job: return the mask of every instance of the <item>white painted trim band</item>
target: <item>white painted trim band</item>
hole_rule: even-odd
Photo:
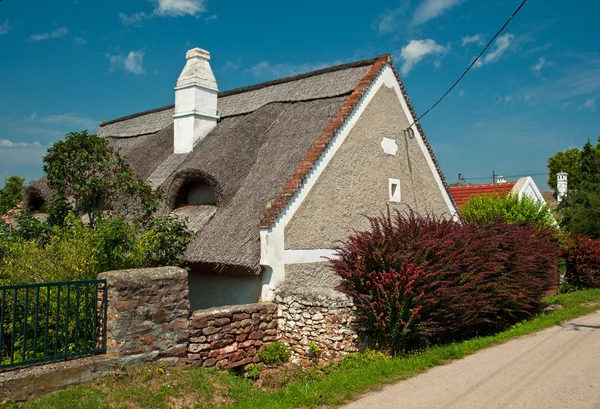
[[[328,258],[333,258],[335,255],[335,250],[331,249],[285,249],[284,252],[284,264],[296,264],[307,263],[326,262]]]

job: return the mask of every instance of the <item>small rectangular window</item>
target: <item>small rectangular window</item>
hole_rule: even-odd
[[[395,202],[399,202],[401,201],[400,180],[398,179],[389,178],[389,200]]]

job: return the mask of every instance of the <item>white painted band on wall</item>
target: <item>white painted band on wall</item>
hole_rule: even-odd
[[[284,252],[284,264],[298,264],[305,263],[326,262],[328,258],[334,258],[335,254],[335,250],[331,249],[285,249]]]

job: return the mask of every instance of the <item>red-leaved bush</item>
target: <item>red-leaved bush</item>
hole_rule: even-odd
[[[600,287],[600,240],[592,239],[584,235],[577,235],[572,238],[565,253],[566,267],[565,281],[576,287],[591,288],[596,288]]]
[[[337,258],[332,261],[335,271],[343,279],[339,289],[353,298],[359,319],[366,334],[381,347],[395,352],[412,350],[435,344],[496,332],[529,317],[534,313],[550,282],[557,281],[551,275],[558,263],[559,252],[550,232],[530,226],[511,225],[498,221],[484,225],[459,223],[430,216],[420,217],[411,212],[405,215],[397,213],[393,216],[370,218],[371,231],[355,232],[343,246],[337,250]]]

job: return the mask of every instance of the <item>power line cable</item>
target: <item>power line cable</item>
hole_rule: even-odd
[[[410,129],[413,125],[421,120],[425,116],[435,108],[458,84],[466,75],[477,62],[480,58],[488,49],[496,39],[504,30],[508,25],[512,19],[516,16],[527,1],[528,0],[523,0],[522,2],[505,23],[502,27],[493,37],[488,43],[485,47],[475,59],[463,73],[454,83],[442,96],[437,102],[436,102],[426,111],[411,124],[407,129]]]
[[[506,178],[520,177],[531,176],[539,176],[548,175],[549,173],[550,172],[546,172],[544,173],[527,174],[511,175],[506,176],[502,175],[497,175],[499,176],[503,176]],[[463,180],[481,180],[490,179],[493,177],[490,176],[486,177],[462,177]]]

